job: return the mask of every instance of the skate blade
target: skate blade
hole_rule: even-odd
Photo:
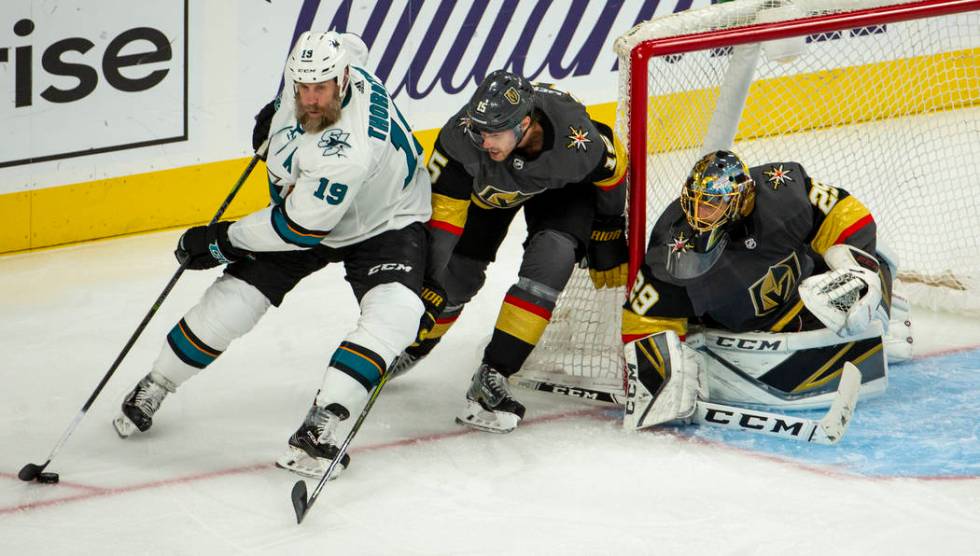
[[[516,415],[512,413],[495,411],[485,409],[478,403],[473,401],[467,400],[467,406],[463,413],[456,418],[456,423],[474,428],[482,431],[501,434],[508,433],[514,430],[518,425],[521,419]]]
[[[125,439],[127,438],[140,429],[127,417],[124,415],[119,415],[111,422],[119,437]]]
[[[280,457],[275,464],[278,468],[286,470],[305,478],[314,479],[320,479],[330,465],[331,460],[324,458],[315,458],[310,456],[303,450],[293,446],[289,446],[287,453]],[[334,470],[330,480],[335,480],[346,467],[343,463],[338,463]]]

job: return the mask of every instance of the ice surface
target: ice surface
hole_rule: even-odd
[[[176,268],[171,253],[178,232],[164,232],[0,258],[0,554],[505,554],[977,554],[980,550],[980,479],[977,431],[980,327],[976,321],[940,315],[918,315],[919,351],[925,355],[972,346],[893,369],[891,389],[880,398],[861,401],[849,434],[838,447],[808,446],[707,429],[673,429],[635,433],[622,431],[614,410],[519,390],[528,408],[527,420],[511,435],[493,435],[460,428],[453,420],[505,292],[516,274],[521,230],[509,237],[484,289],[442,344],[425,363],[386,388],[354,444],[352,467],[338,480],[327,485],[305,522],[297,527],[288,494],[296,477],[271,466],[308,407],[332,351],[354,323],[356,306],[338,266],[312,276],[207,370],[166,400],[150,433],[121,441],[109,425],[122,397],[149,368],[171,326],[193,304],[218,272],[187,272],[49,470],[61,473],[60,485],[26,484],[15,478],[22,464],[43,462]]]

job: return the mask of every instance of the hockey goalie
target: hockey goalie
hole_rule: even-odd
[[[764,427],[767,414],[746,417],[735,408],[807,409],[831,405],[853,364],[853,403],[858,395],[873,395],[886,389],[888,362],[911,358],[911,328],[908,303],[891,292],[895,266],[876,246],[876,224],[868,209],[846,190],[811,179],[799,162],[768,163],[750,168],[732,151],[715,151],[697,161],[676,200],[667,207],[654,226],[644,260],[623,310],[623,336],[627,368],[626,428],[638,429],[680,419],[726,425],[749,430]],[[783,423],[787,432],[801,432]]]

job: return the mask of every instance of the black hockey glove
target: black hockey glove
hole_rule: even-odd
[[[188,229],[180,238],[174,255],[181,264],[186,262],[186,268],[192,270],[200,270],[212,268],[222,264],[234,262],[248,256],[249,252],[232,246],[228,236],[228,229],[232,222],[220,222],[212,226],[198,226]]]
[[[590,276],[596,288],[625,286],[627,278],[628,250],[625,237],[625,218],[621,216],[599,216],[594,219],[587,255]]]
[[[276,101],[274,100],[263,107],[254,118],[255,122],[252,134],[252,143],[253,149],[257,154],[262,144],[269,136],[271,121],[276,110]],[[262,161],[266,159],[265,153],[260,155]]]

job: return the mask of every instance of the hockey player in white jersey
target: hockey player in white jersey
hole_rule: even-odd
[[[121,437],[148,430],[164,397],[213,362],[237,338],[251,330],[271,305],[278,306],[299,280],[333,262],[344,262],[347,278],[360,305],[360,319],[333,354],[313,404],[276,465],[306,476],[320,477],[338,452],[334,431],[339,423],[361,407],[391,361],[414,340],[423,305],[419,298],[428,236],[422,224],[430,218],[430,179],[421,162],[422,149],[379,79],[363,68],[367,50],[360,38],[347,34],[306,32],[299,38],[286,64],[284,90],[274,104],[257,116],[257,129],[269,125],[267,166],[272,204],[238,221],[191,228],[181,236],[175,255],[192,270],[229,265],[201,299],[172,329],[152,369],[126,397],[114,425]],[[349,465],[346,454],[336,471]]]

